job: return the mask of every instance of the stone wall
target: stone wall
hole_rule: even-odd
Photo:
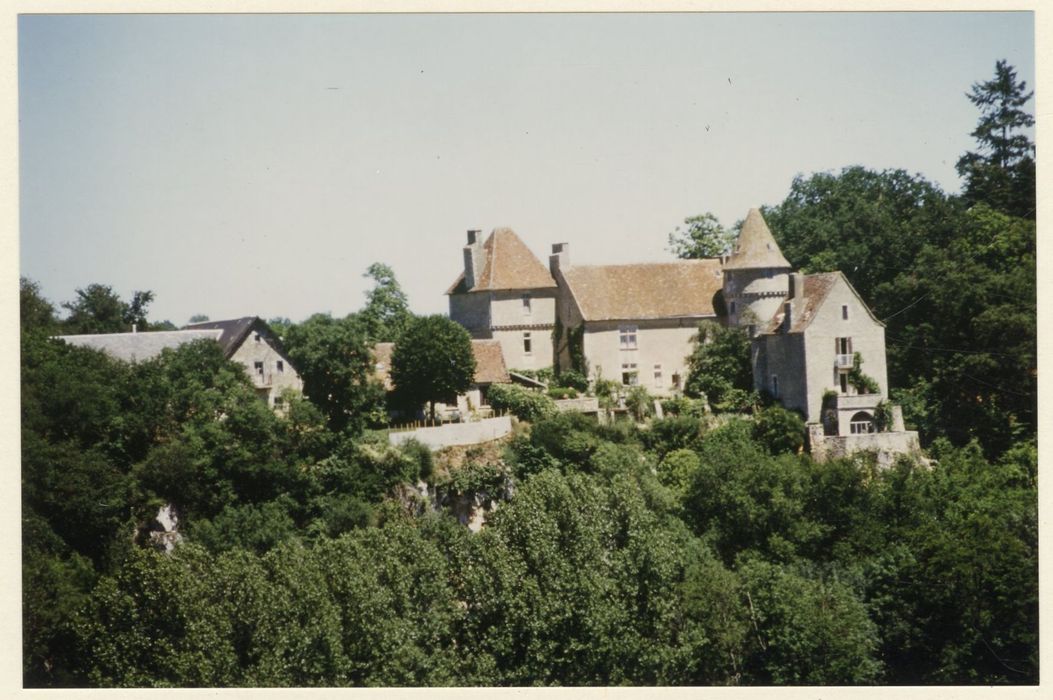
[[[508,435],[512,429],[510,416],[502,416],[477,421],[462,423],[452,423],[440,426],[419,428],[414,430],[389,433],[389,442],[393,445],[399,445],[410,439],[415,439],[434,450],[456,445],[468,445],[486,442]]]
[[[876,452],[879,466],[888,467],[902,454],[922,457],[917,431],[882,432],[842,436],[824,436],[822,426],[818,424],[808,424],[809,440],[813,459],[821,462],[848,456],[861,452]]]

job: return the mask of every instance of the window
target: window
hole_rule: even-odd
[[[523,315],[529,316],[532,312],[531,301],[531,295],[528,293],[521,295]]]
[[[622,385],[637,385],[638,383],[637,363],[622,363]]]
[[[258,332],[254,334],[254,340],[257,344],[261,342],[261,336]]]
[[[848,376],[847,372],[840,372],[839,375],[840,391],[843,395],[848,393]]]
[[[523,347],[524,353],[528,355],[532,354],[532,343],[531,332],[528,331],[523,333]]]
[[[283,404],[283,400],[281,396],[274,396],[273,400],[273,404],[274,408],[280,408]]]
[[[257,375],[263,376],[264,372],[264,363],[261,361],[255,361],[254,364],[254,368]]]
[[[864,434],[876,432],[874,421],[868,413],[861,411],[853,415],[850,421],[850,434]]]
[[[637,326],[633,325],[619,326],[619,339],[620,349],[625,350],[637,350]]]
[[[284,372],[284,364],[282,360],[277,360],[276,363],[276,370],[279,374]]]
[[[778,379],[777,375],[772,375],[771,383],[772,391],[772,396],[777,399],[779,396],[779,386]]]
[[[731,314],[735,314],[736,312],[736,302],[732,300],[729,304],[729,310]]]
[[[672,376],[672,388],[679,390],[681,383],[681,378],[679,373],[674,373]]]
[[[654,387],[663,387],[663,379],[662,368],[661,364],[654,364]]]
[[[839,369],[847,369],[853,366],[852,338],[848,337],[841,338],[835,338],[836,367]]]
[[[843,320],[848,320],[849,316],[848,307],[848,305],[842,305],[842,316]]]

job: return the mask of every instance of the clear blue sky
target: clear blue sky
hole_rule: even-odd
[[[511,225],[543,260],[551,242],[568,241],[577,264],[667,259],[667,235],[684,217],[709,210],[730,226],[751,207],[783,200],[795,175],[856,165],[918,172],[951,193],[961,187],[953,164],[969,148],[978,113],[963,95],[972,83],[992,77],[995,60],[1007,59],[1030,86],[1035,84],[1033,22],[1031,13],[818,14],[25,16],[19,18],[20,266],[56,304],[92,282],[109,284],[127,298],[135,288],[155,291],[150,317],[182,325],[193,314],[303,318],[320,310],[345,315],[363,304],[364,271],[374,260],[391,264],[417,313],[446,311],[445,290],[460,271],[465,229]]]

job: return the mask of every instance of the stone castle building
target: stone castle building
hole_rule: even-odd
[[[509,369],[586,368],[591,379],[613,379],[627,386],[642,385],[654,396],[678,394],[686,380],[689,358],[699,322],[707,319],[745,328],[751,338],[751,361],[755,390],[768,393],[789,409],[798,411],[807,422],[813,452],[818,456],[835,456],[871,448],[886,456],[918,450],[917,433],[904,431],[899,407],[888,406],[884,327],[840,271],[807,275],[792,271],[758,209],[750,210],[730,255],[721,258],[640,264],[593,266],[571,264],[568,243],[553,244],[548,271],[511,229],[498,228],[482,243],[477,230],[470,231],[463,252],[464,270],[448,291],[450,318],[464,325],[475,338],[499,339]],[[867,375],[874,383],[861,391],[852,380],[853,373]]]

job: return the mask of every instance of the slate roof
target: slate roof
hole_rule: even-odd
[[[759,209],[753,208],[748,213],[731,254],[724,266],[725,269],[789,268],[790,264],[782,254]]]
[[[447,291],[448,294],[484,291],[523,289],[554,288],[556,284],[549,271],[531,251],[511,228],[496,228],[483,244],[483,261],[476,275],[475,286],[470,289],[466,288],[463,271]]]
[[[722,286],[721,260],[715,259],[683,260],[674,262],[595,266],[572,266],[561,271],[568,287],[585,321],[707,317],[716,315],[713,304],[714,297]]]
[[[56,336],[56,338],[72,345],[99,350],[117,359],[128,362],[135,362],[148,360],[157,356],[166,348],[176,348],[186,343],[204,339],[220,340],[221,330],[206,330],[149,331],[145,332],[76,335]]]
[[[476,368],[473,380],[474,384],[511,383],[499,341],[493,340],[480,340],[472,339],[472,351],[476,361]],[[394,343],[385,342],[374,345],[375,376],[381,381],[385,389],[389,391],[395,388],[390,379],[391,359]]]
[[[238,348],[258,321],[262,324],[259,318],[255,316],[234,319],[217,321],[211,321],[185,325],[184,330],[218,330],[222,332],[218,339],[226,357],[230,357]]]

